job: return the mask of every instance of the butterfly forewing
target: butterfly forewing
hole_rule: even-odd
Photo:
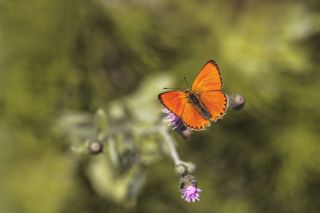
[[[161,93],[158,97],[162,104],[169,110],[177,116],[181,117],[186,104],[188,101],[188,99],[185,92],[177,90],[178,91],[172,91]]]
[[[222,80],[219,68],[216,62],[212,60],[209,60],[203,67],[197,76],[193,83],[192,87],[192,91],[199,93],[216,90],[221,90],[222,86],[223,86],[222,81]]]

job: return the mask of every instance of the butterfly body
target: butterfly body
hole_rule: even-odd
[[[200,99],[200,98],[199,94],[196,93],[187,89],[185,92],[188,98],[188,103],[191,103],[196,109],[206,120],[210,120],[211,116],[212,117],[210,113],[206,107],[206,106],[203,105]]]
[[[175,90],[162,93],[158,96],[159,100],[166,108],[177,116],[181,118],[186,126],[192,129],[199,130],[205,129],[205,127],[210,125],[210,121],[215,121],[220,118],[224,115],[227,108],[227,98],[225,94],[221,91],[222,87],[222,80],[220,71],[218,65],[212,59],[206,63],[197,76],[192,85],[192,89],[179,90]]]

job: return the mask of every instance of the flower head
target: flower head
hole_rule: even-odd
[[[183,199],[188,202],[192,202],[199,201],[200,199],[200,193],[202,190],[197,187],[197,183],[194,177],[194,176],[187,174],[189,175],[185,175],[180,178],[180,187]]]
[[[173,129],[179,132],[182,132],[188,129],[188,127],[184,124],[182,119],[180,118],[182,117],[177,116],[169,110],[166,108],[165,107],[162,111],[167,114],[166,119],[169,120],[171,125],[172,125]]]
[[[189,185],[185,187],[181,190],[182,192],[182,197],[185,201],[189,202],[193,202],[201,200],[200,199],[200,193],[202,190],[198,188],[197,187],[196,185],[192,184],[190,185]]]

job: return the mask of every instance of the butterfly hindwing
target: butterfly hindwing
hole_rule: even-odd
[[[223,86],[222,81],[221,74],[218,66],[216,62],[212,60],[209,60],[203,67],[197,76],[193,83],[192,87],[192,91],[193,91],[199,94],[203,92],[211,91],[216,90],[221,90],[222,86]]]
[[[210,91],[208,92],[204,92],[200,94],[200,100],[202,103],[204,105],[211,115],[211,116],[210,120],[215,121],[220,118],[225,114],[227,107],[227,100],[228,102],[226,95],[221,91]]]
[[[205,129],[206,126],[210,125],[210,124],[209,120],[204,119],[203,117],[190,102],[185,105],[185,108],[182,115],[182,119],[187,127],[197,130],[201,130]]]

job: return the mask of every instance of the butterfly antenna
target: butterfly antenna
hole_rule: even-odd
[[[180,90],[180,88],[172,88],[164,87],[163,89],[178,90]]]
[[[187,88],[191,89],[190,88],[189,85],[187,81],[187,79],[184,75],[184,80],[187,86]]]

